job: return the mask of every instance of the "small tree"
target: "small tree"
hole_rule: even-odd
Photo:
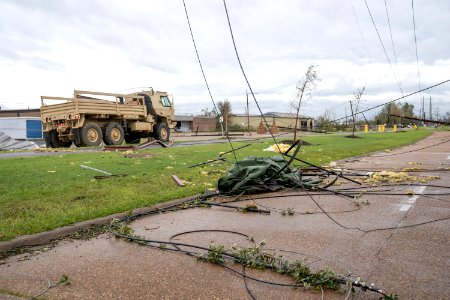
[[[394,123],[398,124],[400,123],[404,125],[409,124],[408,117],[414,117],[413,111],[414,109],[414,105],[405,102],[400,104],[392,103],[386,104],[374,118],[375,124],[388,124],[388,126],[392,126]],[[390,117],[394,115],[400,116],[400,121],[395,117]]]
[[[317,126],[322,130],[328,131],[332,131],[334,128],[332,121],[333,120],[335,119],[335,114],[332,110],[326,109],[325,109],[324,113],[317,118],[316,123],[317,121]]]
[[[443,116],[441,119],[442,121],[446,122],[450,122],[450,113],[448,110]]]
[[[365,86],[361,89],[358,88],[356,92],[354,94],[355,98],[352,102],[352,100],[350,100],[350,106],[352,114],[353,123],[352,130],[352,137],[356,136],[355,135],[356,125],[356,116],[358,113],[360,104],[362,100],[362,96],[365,90]]]
[[[208,107],[204,107],[206,108],[201,109],[201,116],[210,117],[214,117],[215,113],[213,109],[211,110],[210,111]]]
[[[319,79],[317,70],[317,65],[311,64],[307,69],[305,74],[302,79],[297,82],[296,87],[297,92],[296,95],[297,100],[296,111],[296,115],[294,131],[294,140],[296,140],[297,134],[297,130],[299,119],[300,108],[304,95],[312,91],[316,87],[316,83]]]
[[[228,99],[224,99],[226,100],[220,101],[217,103],[218,109],[222,117],[225,124],[225,131],[228,132],[228,120],[231,114],[231,104]]]

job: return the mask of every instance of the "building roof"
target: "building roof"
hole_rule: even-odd
[[[0,108],[0,112],[14,112],[12,113],[19,112],[40,112],[40,108],[36,108],[20,109],[8,109]]]
[[[296,116],[296,114],[295,113],[291,113],[273,112],[268,112],[263,114],[265,115],[263,116],[278,117],[291,118],[295,118]],[[309,116],[301,115],[298,117],[302,118],[306,118],[304,119],[312,118]]]
[[[296,116],[295,114],[291,113],[272,112],[263,113],[264,117],[269,117],[288,118],[295,118]],[[303,119],[312,119],[312,117],[303,115],[298,116]],[[247,114],[233,114],[233,116],[238,116],[240,117],[247,116]],[[248,116],[251,117],[260,117],[260,115],[256,115],[252,114]]]

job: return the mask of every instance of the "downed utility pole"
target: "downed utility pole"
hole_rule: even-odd
[[[119,146],[104,146],[102,150],[103,151],[121,151],[138,150],[145,149],[152,145],[157,143],[158,144],[165,148],[169,147],[173,145],[173,140],[169,140],[168,144],[164,142],[163,141],[151,138],[149,138],[148,141],[134,146],[123,146],[117,145]]]
[[[227,161],[225,157],[222,156],[224,155],[233,152],[233,153],[236,151],[249,146],[252,144],[247,144],[240,147],[221,153],[217,159],[211,160],[193,165],[192,165],[187,168],[191,168],[200,166],[215,162],[220,161],[226,162]]]
[[[350,181],[359,185],[361,185],[361,183],[357,181],[347,177],[337,172],[328,170],[324,168],[313,164],[303,160],[295,157],[295,155],[288,155],[289,151],[291,151],[293,147],[290,147],[285,153],[281,152],[282,155],[287,157],[291,158],[291,161],[294,160],[304,163],[312,167],[319,169],[328,173],[328,174],[332,174],[347,180]]]

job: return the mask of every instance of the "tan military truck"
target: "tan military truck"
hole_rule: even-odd
[[[169,141],[170,131],[177,124],[172,122],[174,114],[173,96],[165,92],[161,92],[149,89],[141,92],[126,94],[107,93],[75,90],[73,98],[41,96],[41,115],[43,130],[43,134],[47,147],[70,147],[73,142],[77,147],[88,146],[99,146],[102,141],[107,145],[121,145],[124,140],[128,143],[138,143],[141,138],[152,137],[165,142]],[[57,104],[47,104],[48,100],[59,100]]]

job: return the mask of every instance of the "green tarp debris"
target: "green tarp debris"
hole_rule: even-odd
[[[301,173],[289,166],[285,167],[287,162],[281,157],[248,157],[235,163],[229,170],[227,175],[219,179],[218,184],[219,193],[239,194],[243,193],[250,194],[275,191],[283,188],[302,188],[311,189],[317,186],[322,180],[303,179]]]

